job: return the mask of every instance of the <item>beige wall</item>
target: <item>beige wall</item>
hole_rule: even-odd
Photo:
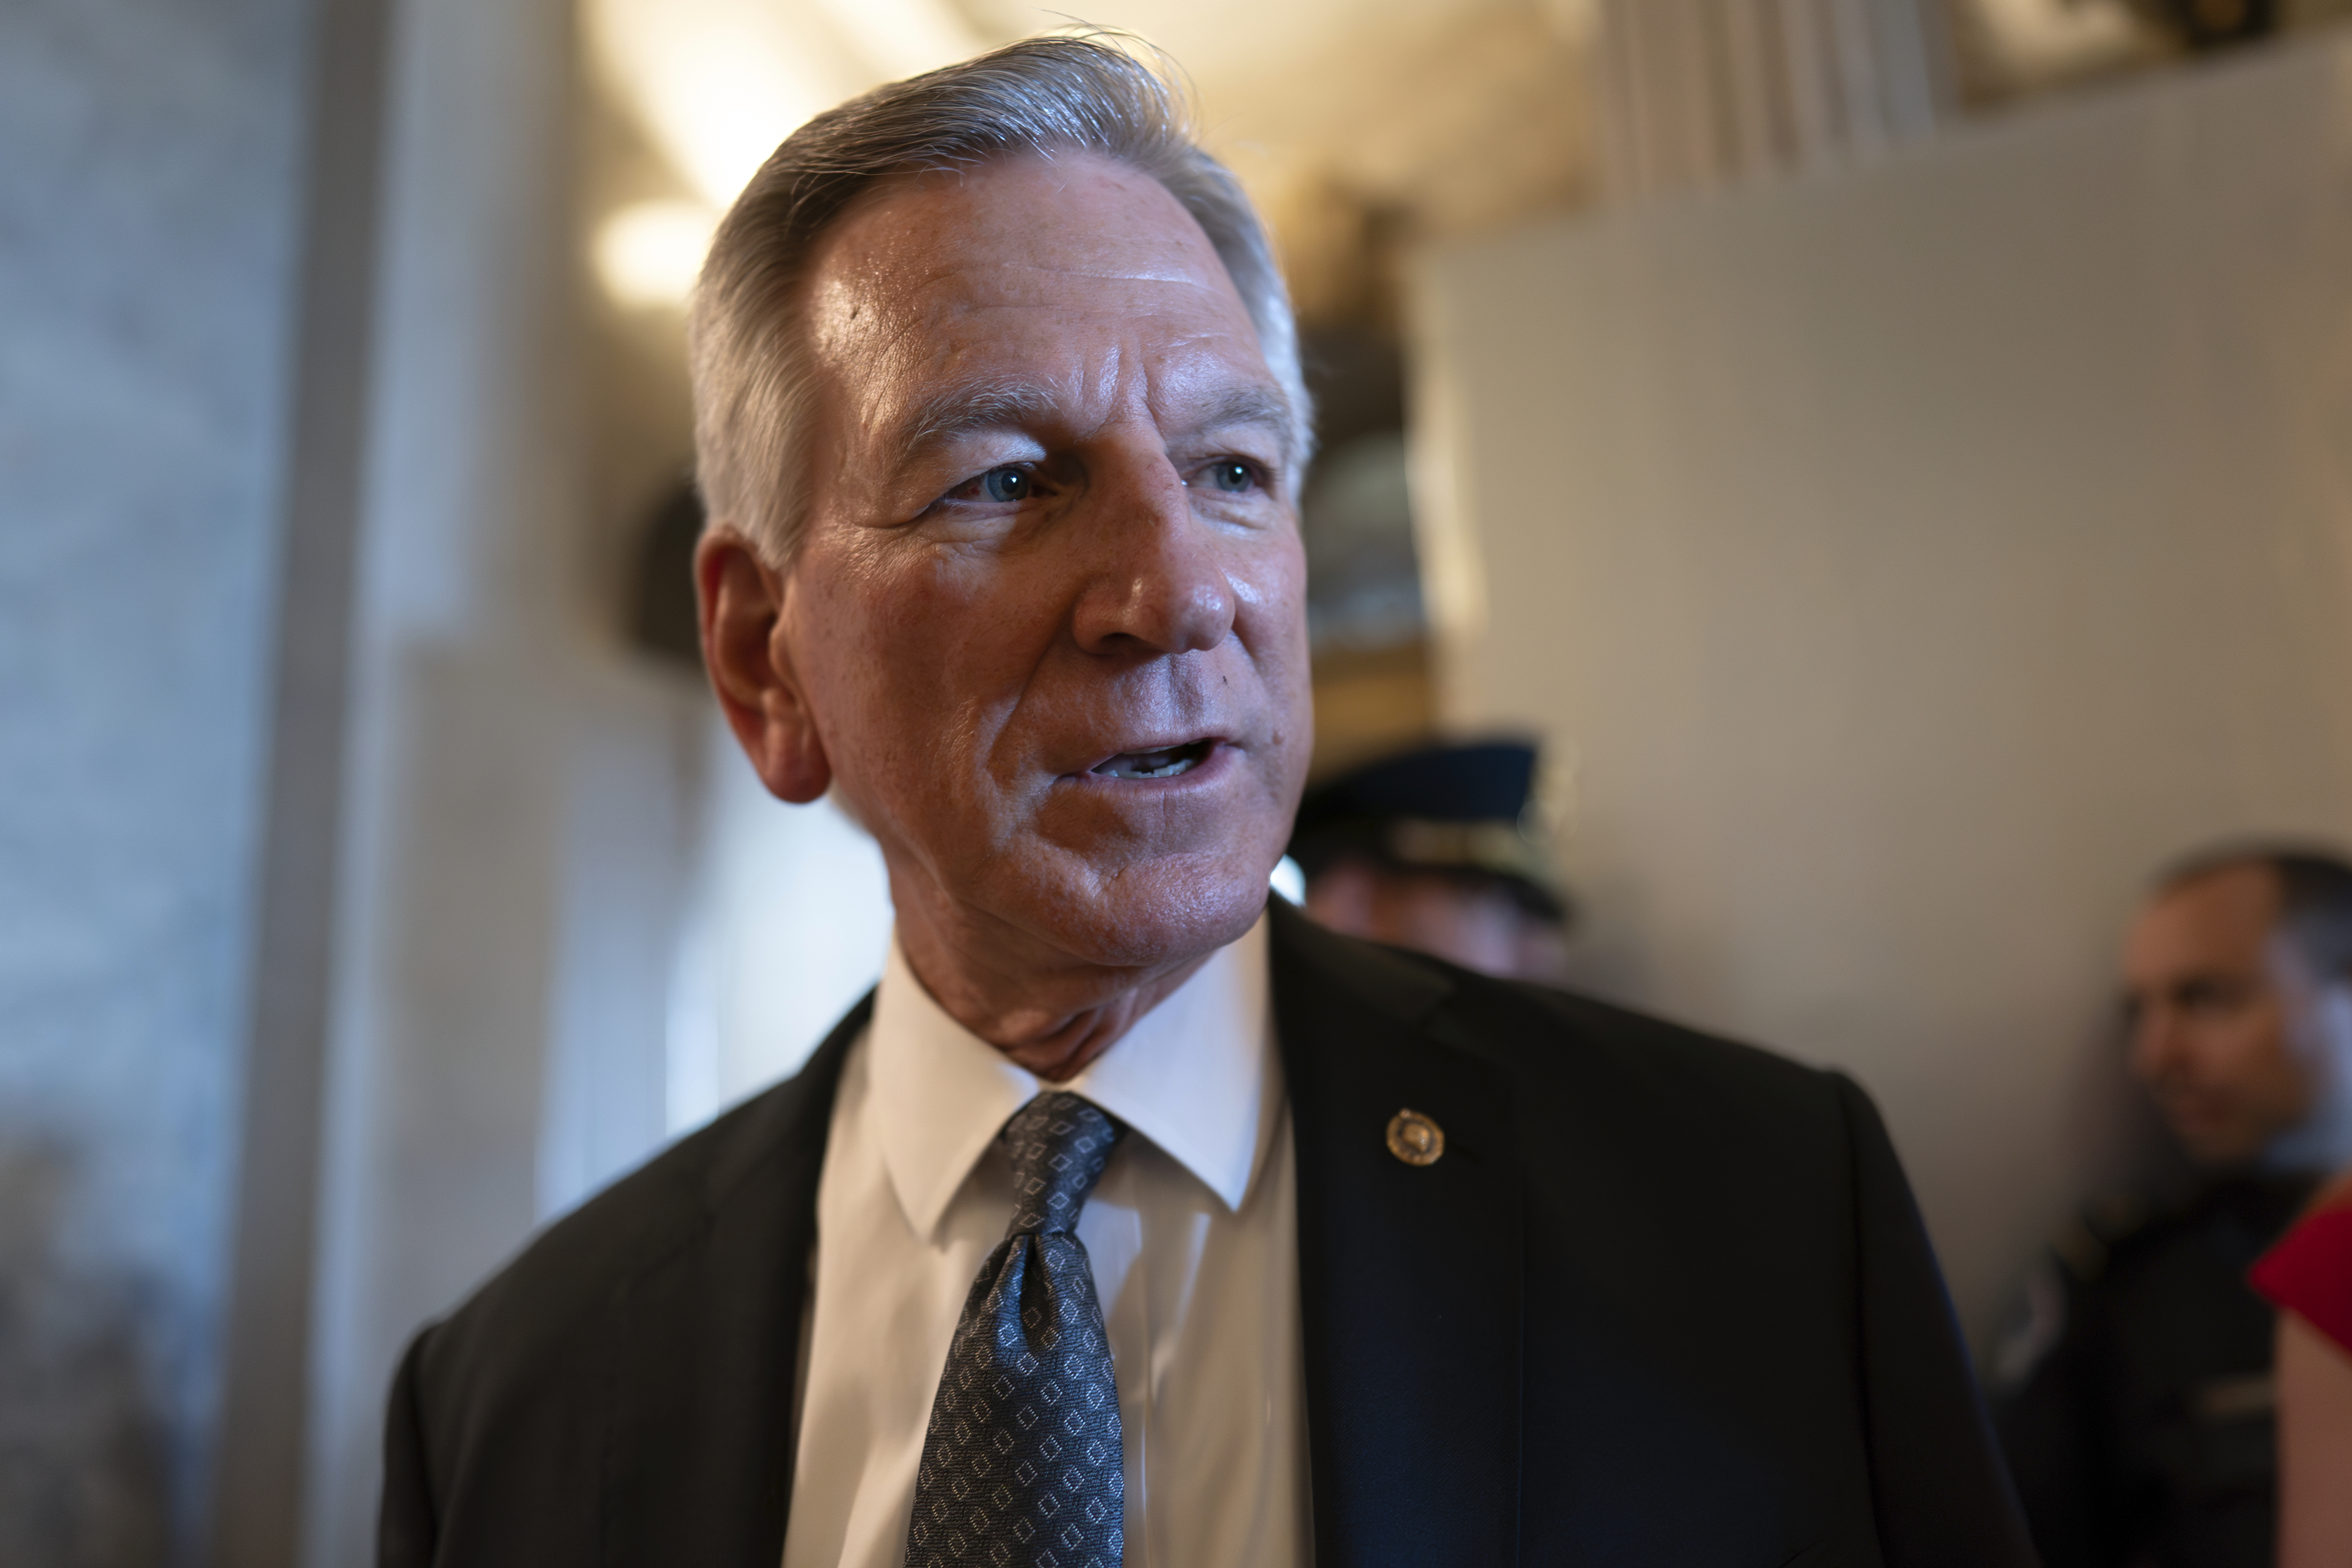
[[[1450,724],[1532,726],[1574,765],[1568,859],[1592,914],[1580,959],[1589,984],[1853,1072],[1880,1099],[1912,1171],[1965,1315],[1980,1336],[2033,1247],[2101,1163],[2116,1126],[2107,966],[2120,922],[2150,865],[2198,839],[2250,829],[2352,833],[2352,40],[2315,42],[2013,116],[1856,173],[1626,216],[1549,226],[1438,258],[1420,279],[1421,493]]]

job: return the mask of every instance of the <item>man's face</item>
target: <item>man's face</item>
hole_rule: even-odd
[[[897,896],[1034,938],[1095,963],[1151,964],[1231,941],[1257,917],[1295,806],[1312,736],[1299,545],[1287,449],[1290,412],[1227,274],[1197,225],[1155,180],[1108,161],[1020,159],[886,188],[838,222],[816,256],[804,301],[818,375],[808,532],[788,575],[779,631],[834,778],[885,850]]]
[[[2133,1071],[2147,1085],[2186,1152],[2200,1163],[2221,1165],[2250,1161],[2309,1114],[2315,1100],[2311,1064],[2318,1054],[2316,991],[2294,953],[2277,933],[2278,891],[2273,872],[2260,865],[2228,868],[2166,890],[2143,910],[2128,936],[2124,963]]]

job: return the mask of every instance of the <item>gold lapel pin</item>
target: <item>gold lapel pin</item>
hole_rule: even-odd
[[[1406,1164],[1418,1167],[1433,1164],[1444,1152],[1444,1132],[1433,1119],[1418,1111],[1405,1109],[1398,1111],[1389,1121],[1386,1131],[1386,1144],[1392,1155]]]

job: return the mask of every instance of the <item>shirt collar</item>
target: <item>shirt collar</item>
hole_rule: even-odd
[[[1083,1096],[1173,1157],[1233,1211],[1243,1205],[1268,1139],[1280,1087],[1272,1046],[1266,926],[1264,916],[1244,937],[1222,949],[1065,1089]],[[867,1043],[878,1143],[900,1206],[917,1235],[931,1237],[955,1194],[1011,1116],[1045,1085],[950,1017],[915,977],[894,934],[877,990]]]

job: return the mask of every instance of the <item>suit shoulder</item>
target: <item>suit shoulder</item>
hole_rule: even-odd
[[[1444,993],[1415,1022],[1427,1047],[1475,1064],[1499,1079],[1535,1214],[1578,1216],[1570,1229],[1546,1232],[1552,1245],[1582,1245],[1604,1228],[1635,1248],[1696,1232],[1776,1237],[1833,1257],[1856,1236],[1857,1205],[1882,1188],[1893,1158],[1869,1099],[1844,1076],[1601,1000],[1545,986],[1484,976],[1411,955],[1389,954],[1390,963],[1414,967]]]
[[[547,1227],[430,1332],[419,1369],[429,1385],[524,1383],[572,1355],[583,1336],[593,1333],[631,1282],[706,1236],[732,1205],[770,1195],[820,1151],[841,1054],[829,1043],[800,1075],[761,1094],[675,1143]]]
[[[1328,992],[1364,999],[1402,1021],[1425,1026],[1434,1039],[1499,1068],[1526,1090],[1584,1093],[1628,1109],[1645,1104],[1666,1115],[1682,1116],[1711,1107],[1738,1122],[1790,1114],[1843,1121],[1852,1089],[1839,1075],[1800,1064],[1788,1058],[1574,992],[1481,974],[1425,954],[1344,937],[1285,906],[1275,921],[1278,956],[1317,973]]]
[[[1841,1097],[1840,1077],[1764,1048],[1720,1037],[1573,991],[1463,973],[1458,974],[1447,1011],[1456,1014],[1487,1050],[1518,1072],[1539,1077],[1601,1075],[1631,1090],[1667,1096],[1682,1102],[1737,1104],[1751,1115],[1805,1106],[1829,1111]]]

